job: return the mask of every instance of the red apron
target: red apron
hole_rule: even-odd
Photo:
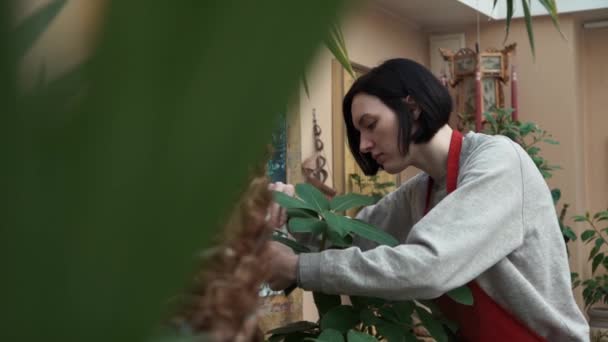
[[[471,281],[468,286],[472,292],[475,304],[469,306],[458,303],[445,295],[435,300],[444,315],[449,319],[457,323],[459,327],[457,334],[460,341],[473,342],[545,342],[545,340],[532,331],[494,301],[481,288],[475,281]],[[459,161],[463,136],[460,132],[454,130],[451,139],[448,158],[447,173],[447,190],[448,194],[456,189],[459,169]],[[430,203],[433,181],[430,177],[427,192],[425,215],[430,209]]]

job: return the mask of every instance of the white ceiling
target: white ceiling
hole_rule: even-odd
[[[431,32],[438,32],[450,30],[452,28],[456,28],[476,23],[478,12],[474,9],[456,0],[373,0],[373,5],[382,10],[390,13],[395,16],[414,23],[422,29]],[[480,20],[487,20],[490,18],[484,14],[479,13]],[[488,0],[479,0],[482,1],[490,1]]]
[[[372,5],[381,10],[416,25],[427,32],[444,32],[460,28],[467,25],[475,24],[478,14],[481,21],[505,19],[505,7],[504,0],[498,0],[496,8],[492,7],[494,1],[488,0],[372,0]],[[559,13],[574,13],[583,18],[605,16],[608,9],[608,0],[559,0],[557,4]],[[547,15],[546,10],[536,1],[532,1],[531,11],[533,15]],[[516,0],[514,18],[522,16],[520,0]]]

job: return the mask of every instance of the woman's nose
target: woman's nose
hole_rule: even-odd
[[[374,145],[372,140],[361,135],[360,144],[360,151],[363,153],[370,153]]]

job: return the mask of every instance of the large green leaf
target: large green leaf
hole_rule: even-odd
[[[352,246],[353,241],[353,237],[349,234],[341,235],[341,233],[333,229],[328,229],[327,232],[327,238],[329,239],[330,243],[329,247],[334,247],[347,248]],[[323,248],[327,248],[326,244]]]
[[[347,341],[350,342],[374,342],[378,341],[376,338],[370,335],[357,331],[353,330],[349,330],[347,336]]]
[[[375,315],[373,310],[369,308],[366,308],[359,311],[359,317],[363,324],[370,326],[375,325],[379,322],[381,321],[379,317]]]
[[[322,214],[331,229],[340,232],[351,232],[366,239],[374,241],[384,245],[395,246],[399,243],[395,238],[390,235],[367,223],[356,219],[352,219],[329,212],[323,212]]]
[[[307,247],[293,240],[283,236],[276,234],[273,235],[273,240],[276,241],[280,242],[291,248],[296,254],[303,253],[308,253],[312,251]]]
[[[317,212],[313,210],[308,209],[294,208],[288,208],[287,211],[287,216],[290,218],[296,217],[307,218],[318,218],[319,216]]]
[[[560,28],[559,22],[558,15],[557,3],[556,0],[538,0],[548,12],[556,29],[558,30],[564,39],[566,38]]]
[[[400,301],[402,302],[397,302],[393,304],[393,309],[398,316],[399,321],[402,323],[410,323],[411,321],[411,317],[413,313],[415,308],[415,304],[411,301]]]
[[[288,223],[288,228],[290,232],[295,233],[311,233],[317,235],[324,233],[326,230],[327,226],[326,222],[315,218],[291,218]]]
[[[345,333],[350,329],[360,322],[359,316],[357,311],[351,306],[346,305],[342,305],[334,308],[327,312],[320,320],[320,325],[322,330],[329,329],[334,329],[339,331]]]
[[[315,211],[319,210],[314,207],[306,202],[299,199],[293,197],[281,192],[273,191],[273,198],[278,204],[284,208],[289,209],[302,209]]]
[[[313,292],[314,301],[318,311],[319,317],[323,317],[327,312],[336,307],[341,305],[341,299],[339,295],[330,295],[319,292]]]
[[[327,342],[342,342],[344,341],[344,337],[342,333],[340,331],[332,329],[326,329],[318,336],[316,340],[318,341]]]
[[[355,78],[355,74],[349,59],[348,54],[342,32],[338,24],[331,25],[331,29],[325,40],[325,44],[326,46],[342,66],[349,74],[351,77]]]
[[[372,205],[376,201],[374,197],[355,193],[351,193],[349,194],[337,196],[332,199],[330,203],[330,209],[334,211],[344,211],[353,208],[364,206]]]
[[[408,333],[404,327],[387,321],[382,321],[376,325],[378,332],[389,341],[403,341],[407,333]]]
[[[469,287],[467,286],[462,286],[447,292],[447,296],[459,303],[470,306],[473,305],[473,296],[471,291]]]
[[[296,185],[296,192],[298,196],[318,212],[321,212],[329,209],[329,200],[316,188],[310,184],[306,183],[301,183]]]
[[[288,3],[276,0],[257,2],[233,0],[213,3],[190,1],[179,6],[167,1],[107,1],[103,33],[91,61],[87,91],[76,106],[39,107],[29,115],[21,115],[15,104],[15,64],[7,57],[18,55],[7,29],[12,21],[8,2],[0,3],[0,101],[5,115],[0,116],[0,144],[3,220],[0,238],[0,267],[3,271],[0,299],[3,307],[1,341],[143,341],[166,312],[166,300],[184,288],[193,269],[195,252],[209,243],[247,182],[253,165],[261,162],[277,115],[282,112],[299,84],[299,79],[324,38],[343,0],[316,0]],[[47,126],[39,119],[68,118]]]
[[[524,12],[524,18],[526,26],[526,30],[528,34],[529,43],[532,51],[533,55],[535,54],[535,46],[533,30],[531,13],[530,10],[530,5],[529,1],[532,1],[530,0],[522,0],[522,5]]]

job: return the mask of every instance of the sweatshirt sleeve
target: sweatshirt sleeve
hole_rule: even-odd
[[[392,235],[399,241],[404,242],[406,239],[413,225],[412,212],[410,207],[410,203],[412,195],[412,190],[416,187],[423,177],[416,176],[392,192],[383,197],[377,204],[365,207],[356,216],[357,219],[367,222]],[[359,247],[362,250],[368,250],[377,247],[378,243],[355,236],[353,240],[353,246]]]
[[[520,157],[513,143],[505,139],[492,140],[478,147],[461,167],[457,189],[442,200],[422,219],[414,225],[405,243],[395,247],[381,246],[365,252],[356,247],[343,250],[333,250],[299,255],[299,274],[300,284],[304,289],[334,294],[361,295],[397,300],[437,298],[450,290],[470,282],[523,244],[522,196],[523,190]]]

